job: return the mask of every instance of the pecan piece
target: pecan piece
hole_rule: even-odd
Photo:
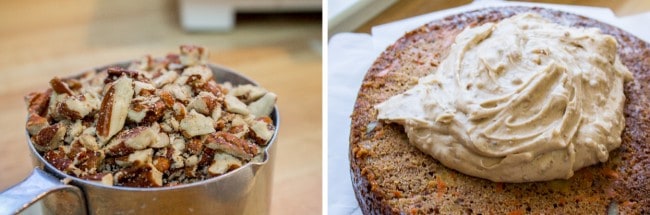
[[[98,115],[97,124],[97,134],[102,142],[109,140],[114,135],[122,129],[126,120],[129,106],[134,93],[132,85],[132,79],[126,77],[122,77],[116,81],[113,85],[111,85],[108,91],[103,98]]]
[[[172,84],[168,84],[163,87],[162,90],[171,93],[174,99],[184,102],[184,103],[188,101],[191,97],[192,91],[191,87],[186,85]]]
[[[202,151],[203,147],[203,141],[199,138],[195,138],[197,137],[190,139],[187,143],[187,149],[190,154],[196,155],[200,153]]]
[[[134,166],[124,169],[120,171],[115,174],[115,178],[118,184],[131,187],[159,187],[163,185],[163,179],[162,181],[163,174],[159,171],[150,163],[139,166]]]
[[[28,113],[32,113],[45,117],[50,98],[50,94],[52,94],[52,90],[48,89],[47,91],[39,92],[33,92],[25,96],[25,101],[28,106]]]
[[[263,146],[268,144],[268,140],[270,140],[273,135],[274,131],[273,125],[272,124],[268,124],[265,120],[255,120],[251,123],[250,130],[253,131],[249,133],[253,138],[255,140],[257,144]]]
[[[73,94],[73,91],[69,88],[67,84],[57,77],[54,77],[54,78],[50,80],[50,84],[53,90],[58,94],[66,94],[70,96],[74,95]]]
[[[170,143],[170,136],[163,132],[161,132],[157,134],[158,138],[157,141],[156,141],[149,146],[149,147],[154,148],[162,148],[167,147]]]
[[[42,117],[37,114],[34,113],[30,113],[26,124],[26,128],[29,134],[31,135],[35,135],[39,133],[42,129],[48,126],[49,126],[48,120],[46,118]]]
[[[56,148],[63,144],[67,128],[63,123],[56,123],[56,124],[46,127],[40,130],[36,136],[32,136],[32,140],[33,144],[37,151],[42,152],[48,151]]]
[[[214,155],[214,159],[208,169],[208,173],[213,176],[217,176],[238,168],[242,166],[242,162],[238,159],[229,154],[223,153],[217,153]]]
[[[129,67],[129,69],[136,70],[146,71],[153,67],[153,58],[149,55],[145,55],[140,59],[131,63],[131,64]]]
[[[201,91],[209,92],[216,96],[220,96],[228,92],[228,91],[217,84],[214,80],[207,81],[204,85],[197,89]]]
[[[191,110],[189,114],[180,122],[180,128],[182,132],[185,137],[190,138],[195,136],[207,134],[215,132],[212,119],[198,113],[194,110]]]
[[[170,160],[164,157],[156,157],[157,158],[154,158],[152,163],[155,166],[158,171],[163,172],[167,171],[170,167]]]
[[[243,138],[249,131],[250,130],[248,125],[244,119],[241,115],[235,115],[233,119],[231,121],[231,125],[229,129],[228,128],[228,133],[234,134],[235,136],[239,138]]]
[[[244,115],[248,115],[250,112],[246,105],[237,98],[231,95],[226,95],[225,98],[225,104],[226,110],[230,112]]]
[[[134,81],[134,89],[135,95],[146,96],[153,95],[155,92],[156,88],[152,84],[139,81]]]
[[[152,161],[153,153],[153,149],[148,148],[150,149],[147,149],[135,151],[127,156],[120,157],[115,160],[117,165],[124,166],[139,166],[144,165],[151,162]]]
[[[67,157],[64,151],[64,150],[59,149],[57,150],[53,150],[47,151],[44,155],[44,159],[54,166],[55,168],[60,170],[66,172],[72,168],[73,168],[73,160]]]
[[[195,110],[199,113],[203,114],[204,115],[211,115],[211,114],[214,109],[219,103],[217,102],[217,98],[212,94],[208,92],[201,92],[192,100],[191,100],[187,107],[187,109],[191,110]]]
[[[170,83],[173,83],[179,76],[177,72],[173,71],[169,71],[167,72],[163,72],[162,75],[159,76],[153,80],[153,85],[154,83],[155,87],[160,88]]]
[[[164,102],[157,97],[139,97],[132,100],[132,103],[129,108],[127,115],[127,119],[132,122],[139,124],[143,124],[147,125],[158,121],[163,115],[166,108]]]
[[[249,160],[258,154],[258,147],[246,140],[239,138],[232,134],[220,131],[220,132],[213,133],[207,136],[205,140],[205,146],[216,150],[220,150],[242,159]]]
[[[78,153],[75,159],[77,163],[78,168],[84,171],[94,169],[93,171],[97,170],[101,165],[105,157],[104,153],[100,151],[93,151],[85,150]]]
[[[163,91],[160,91],[159,95],[161,99],[168,108],[174,107],[173,106],[175,102],[173,95],[172,96],[171,92],[165,90],[161,90]]]
[[[98,151],[100,146],[99,145],[96,140],[95,135],[85,134],[82,133],[77,139],[81,145],[87,149],[90,150],[94,151]]]
[[[175,83],[183,85],[187,85],[198,91],[208,82],[213,79],[213,74],[210,68],[205,65],[197,65],[199,66],[194,66],[186,68],[184,70],[179,78],[175,80]]]
[[[201,64],[205,64],[207,60],[208,56],[208,53],[206,49],[202,47],[198,46],[190,45],[183,45],[181,46],[180,47],[180,53],[179,60],[180,58],[180,63],[187,66],[191,66]]]
[[[267,93],[259,99],[257,101],[253,102],[249,105],[248,104],[248,109],[250,113],[257,117],[262,116],[266,116],[270,115],[273,110],[277,97],[274,93]]]
[[[117,134],[103,149],[107,155],[112,156],[121,156],[132,153],[137,150],[141,150],[146,148],[153,143],[159,139],[156,133],[148,127],[142,126],[127,130],[125,130]]]
[[[119,67],[111,67],[107,69],[107,73],[108,75],[104,81],[105,84],[111,83],[115,81],[124,76],[128,77],[135,80],[148,83],[151,81],[141,73],[137,71],[130,70]]]
[[[96,173],[94,174],[88,174],[81,177],[83,179],[93,181],[97,181],[105,185],[112,186],[114,181],[113,174],[111,173]]]
[[[244,85],[241,85],[236,87],[231,90],[230,90],[228,94],[236,97],[242,101],[243,102],[248,104],[249,103],[257,100],[266,94],[267,94],[267,90],[263,88],[255,86],[248,84]]]
[[[99,100],[95,97],[90,94],[83,95],[67,96],[62,102],[57,105],[57,110],[60,115],[71,120],[76,120],[81,119],[93,111],[98,109],[100,104]]]

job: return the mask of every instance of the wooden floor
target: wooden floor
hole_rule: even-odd
[[[1,0],[0,5],[0,121],[0,191],[23,179],[32,169],[27,148],[24,127],[26,112],[22,97],[30,91],[45,89],[53,76],[68,76],[91,67],[139,57],[149,53],[155,56],[162,56],[169,52],[176,52],[179,44],[198,44],[208,47],[212,53],[210,61],[232,68],[256,80],[263,86],[279,95],[278,103],[282,119],[274,178],[272,214],[313,214],[321,211],[322,159],[322,101],[321,18],[321,14],[255,14],[239,16],[236,29],[228,33],[185,33],[179,26],[176,1],[171,0],[121,1],[84,1],[80,0],[50,1],[35,0],[17,1]]]

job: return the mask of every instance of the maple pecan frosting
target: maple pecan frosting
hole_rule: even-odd
[[[264,149],[274,134],[275,126],[270,116],[276,103],[276,94],[250,84],[235,86],[229,82],[217,83],[210,68],[206,63],[208,52],[204,47],[182,45],[179,54],[169,54],[163,58],[144,57],[131,63],[127,68],[112,67],[99,71],[88,71],[77,77],[64,79],[56,77],[50,81],[50,88],[44,91],[31,93],[25,97],[29,115],[26,127],[34,147],[50,164],[69,175],[110,185],[134,187],[152,187],[171,186],[195,182],[221,175],[238,168],[253,160],[261,160]]]

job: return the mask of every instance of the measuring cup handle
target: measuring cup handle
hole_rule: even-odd
[[[45,205],[51,211],[55,214],[60,214],[56,212],[64,212],[67,214],[87,214],[84,196],[80,189],[75,186],[64,184],[54,177],[39,168],[35,168],[27,178],[15,185],[0,193],[0,214],[16,214],[21,212],[40,200],[47,198],[51,195],[52,196]]]

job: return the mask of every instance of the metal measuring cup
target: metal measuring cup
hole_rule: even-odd
[[[267,146],[263,148],[262,158],[258,162],[254,159],[237,169],[220,176],[198,182],[170,187],[148,188],[139,188],[115,186],[108,186],[97,182],[80,179],[66,174],[57,169],[49,163],[37,152],[32,143],[27,132],[27,142],[35,168],[26,179],[0,193],[0,214],[7,213],[33,212],[40,214],[196,214],[268,214],[271,198],[272,174],[277,137],[280,121],[278,109],[276,105],[270,115],[276,129]],[[231,82],[234,86],[245,84],[259,85],[250,79],[229,69],[212,64],[208,64],[217,82]],[[128,67],[129,61],[99,68],[95,71],[100,71],[112,66]]]

